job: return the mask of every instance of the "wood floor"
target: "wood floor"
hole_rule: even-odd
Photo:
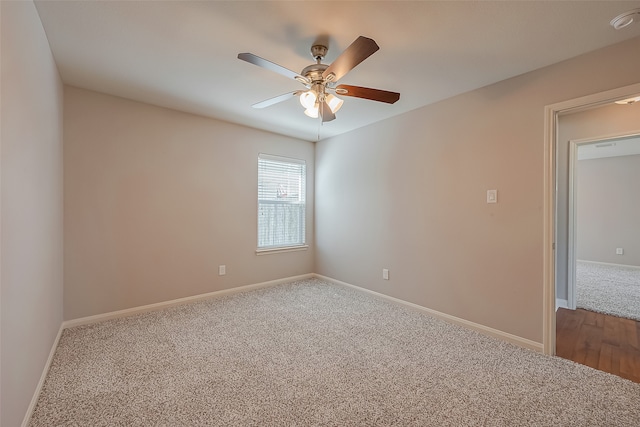
[[[556,355],[636,382],[640,383],[640,322],[588,311],[582,309],[572,310],[559,308],[556,314]]]

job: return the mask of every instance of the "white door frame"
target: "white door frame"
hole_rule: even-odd
[[[545,354],[554,355],[556,345],[555,322],[556,300],[555,265],[555,239],[556,209],[555,199],[556,195],[556,158],[555,151],[557,146],[558,126],[558,117],[562,114],[584,110],[634,96],[640,93],[640,83],[570,100],[549,105],[545,107],[543,200],[543,338],[543,350]]]
[[[625,138],[640,136],[640,131],[632,131],[597,137],[588,138],[573,140],[569,140],[569,158],[568,219],[568,266],[567,270],[568,276],[568,298],[567,303],[569,309],[576,310],[576,268],[577,258],[576,254],[577,238],[576,226],[577,222],[577,171],[578,149],[579,147],[598,143],[611,142]]]

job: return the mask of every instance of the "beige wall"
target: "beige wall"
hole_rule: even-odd
[[[559,117],[558,124],[557,163],[557,209],[556,266],[556,297],[565,301],[568,297],[568,221],[569,161],[569,149],[570,141],[619,135],[626,133],[636,133],[640,131],[640,103],[631,105],[623,105],[611,104],[576,113],[566,114]]]
[[[639,82],[640,38],[632,40],[461,95],[317,144],[316,153],[316,272],[537,342],[542,342],[543,300],[543,187],[544,105]],[[487,189],[498,189],[498,204],[486,204]],[[390,268],[390,281],[382,280],[382,268]]]
[[[4,2],[0,3],[1,13],[1,91],[2,99],[0,112],[1,128],[1,286],[0,290],[1,356],[0,370],[1,374],[0,424],[7,427],[20,426],[31,400],[62,321],[62,239],[63,211],[62,160],[62,85],[37,13],[32,2]]]
[[[71,319],[313,272],[314,144],[240,126],[71,87],[65,87],[64,143],[65,175],[65,293],[64,297],[65,319]],[[257,239],[257,157],[260,152],[304,159],[307,163],[307,241],[311,248],[305,251],[257,256],[255,252]],[[226,265],[227,276],[218,276],[218,265]]]
[[[640,155],[631,155],[578,161],[577,170],[577,258],[582,260],[640,266],[640,192],[637,187],[640,182]],[[623,255],[616,255],[615,248],[624,248]]]

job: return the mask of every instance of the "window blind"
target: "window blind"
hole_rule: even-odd
[[[260,153],[258,159],[258,249],[272,249],[305,245],[306,165],[304,160],[269,155]]]

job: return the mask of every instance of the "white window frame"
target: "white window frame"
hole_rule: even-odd
[[[257,245],[256,254],[261,255],[275,253],[305,250],[309,247],[306,243],[306,162],[305,160],[267,154],[263,153],[259,153],[258,158],[257,203]],[[278,163],[298,167],[302,166],[302,172],[298,184],[298,191],[297,189],[298,200],[285,200],[279,201],[270,197],[265,198],[265,194],[268,190],[261,188],[261,183],[264,178],[261,166],[262,162],[271,162],[274,167]],[[263,231],[262,221],[264,213],[263,208],[266,206],[279,206],[283,208],[295,206],[300,210],[298,220],[297,241],[271,244],[265,244],[264,240],[264,236],[261,238]],[[280,234],[278,230],[273,230],[276,235]],[[286,212],[280,214],[287,216]],[[280,235],[281,238],[285,236]]]

